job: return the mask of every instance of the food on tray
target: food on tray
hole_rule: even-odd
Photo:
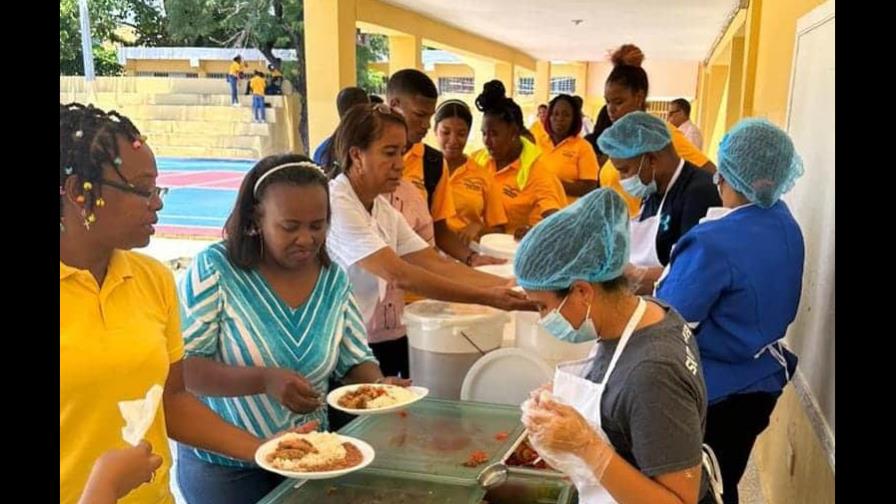
[[[469,467],[475,467],[484,463],[488,461],[489,458],[486,452],[480,450],[476,450],[470,454],[469,458],[463,464],[464,466]]]
[[[506,465],[511,466],[524,467],[538,469],[553,469],[541,459],[539,455],[531,446],[528,442],[528,439],[524,439],[510,456],[506,459]]]

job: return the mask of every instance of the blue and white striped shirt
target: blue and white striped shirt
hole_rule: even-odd
[[[366,361],[376,361],[366,342],[365,327],[353,295],[347,274],[336,263],[322,269],[315,286],[307,301],[294,310],[278,297],[258,270],[244,270],[231,263],[223,243],[216,243],[199,253],[179,283],[180,312],[187,357],[206,357],[231,366],[253,366],[278,367],[293,370],[305,377],[323,397],[327,392],[329,376],[342,377],[353,367]],[[263,438],[312,420],[318,420],[325,429],[327,424],[326,406],[306,415],[296,414],[267,394],[236,397],[198,397],[225,420]],[[196,454],[201,460],[222,465],[248,467],[252,465],[217,454],[196,449]]]

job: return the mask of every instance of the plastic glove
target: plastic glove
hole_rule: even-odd
[[[576,409],[546,397],[540,397],[537,403],[530,398],[524,405],[523,422],[529,431],[529,440],[534,449],[550,463],[553,458],[559,465],[551,464],[584,483],[598,485],[612,457],[614,450]]]

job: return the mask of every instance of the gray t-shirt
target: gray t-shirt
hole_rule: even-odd
[[[681,316],[668,305],[653,298],[645,297],[667,311],[663,321],[633,332],[607,384],[601,404],[601,417],[602,427],[618,454],[648,477],[652,477],[678,471],[701,464],[707,405],[706,392],[696,339]],[[603,378],[620,339],[599,342],[595,363],[585,377],[598,384]],[[699,495],[704,494],[707,485],[705,472]]]

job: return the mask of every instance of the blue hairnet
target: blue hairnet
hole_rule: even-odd
[[[634,158],[645,153],[660,151],[673,141],[667,125],[665,121],[648,113],[639,111],[629,113],[615,122],[599,136],[598,143],[599,149],[611,158],[624,159]]]
[[[615,191],[608,189],[597,189],[578,200],[573,204],[543,220],[526,235],[517,250],[514,261],[514,272],[518,285],[530,290],[559,290],[568,288],[576,279],[592,283],[607,281],[621,276],[629,257],[629,215],[626,203]]]
[[[718,152],[719,165],[718,170],[725,181],[750,201],[762,207],[767,208],[775,204],[782,195],[792,189],[797,178],[804,173],[802,160],[795,150],[793,143],[785,132],[765,119],[749,118],[739,122],[725,135],[720,144]]]

